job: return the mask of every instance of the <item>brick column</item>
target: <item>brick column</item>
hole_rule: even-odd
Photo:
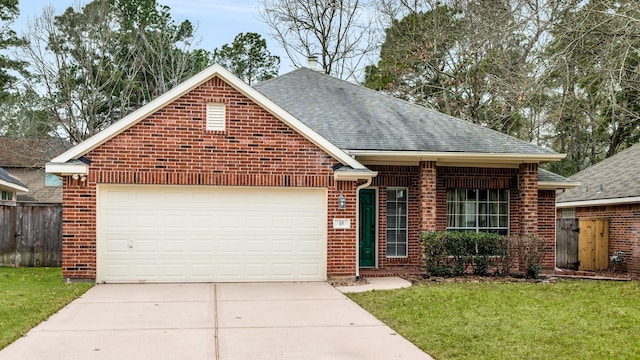
[[[436,231],[436,225],[436,161],[421,161],[419,164],[420,188],[420,219],[421,231]]]
[[[518,186],[521,204],[520,211],[520,229],[521,235],[527,235],[529,234],[538,235],[538,163],[525,163],[519,165],[518,182]]]

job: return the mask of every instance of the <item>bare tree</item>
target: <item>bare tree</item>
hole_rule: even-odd
[[[168,8],[156,6],[155,1],[145,1],[146,11],[135,11],[134,15],[125,13],[127,4],[138,4],[134,1],[95,0],[82,7],[68,9],[58,16],[52,7],[46,8],[40,16],[30,22],[27,37],[29,41],[17,56],[29,63],[28,71],[30,75],[23,79],[24,90],[40,95],[47,119],[58,134],[75,144],[96,133],[184,80],[208,64],[208,54],[188,51],[192,37],[192,30],[188,21],[176,25],[169,15]]]
[[[272,30],[272,35],[283,48],[289,58],[295,66],[304,66],[309,57],[317,56],[324,72],[348,80],[356,80],[364,63],[377,47],[377,32],[374,25],[373,16],[374,6],[365,0],[260,0],[262,7],[261,14],[264,21]]]

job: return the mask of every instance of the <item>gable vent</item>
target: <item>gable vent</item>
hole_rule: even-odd
[[[219,131],[225,131],[225,104],[219,103],[208,103],[206,111],[206,130]]]

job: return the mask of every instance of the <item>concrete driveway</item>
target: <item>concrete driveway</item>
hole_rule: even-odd
[[[285,359],[432,359],[430,357],[326,283],[262,283],[258,284],[149,284],[99,285],[32,330],[26,335],[0,352],[0,359],[66,359]]]

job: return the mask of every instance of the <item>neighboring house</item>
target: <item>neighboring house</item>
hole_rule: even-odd
[[[555,189],[572,186],[567,179],[538,169],[538,164],[561,160],[563,156],[515,138],[303,68],[251,87],[215,64],[48,163],[46,172],[62,176],[64,196],[63,251],[63,277],[74,279],[94,279],[98,282],[243,281],[281,281],[324,280],[328,277],[380,276],[424,270],[419,232],[429,230],[489,231],[517,235],[535,234],[545,241],[543,266],[552,271],[555,258]]]
[[[28,138],[0,137],[0,165],[14,177],[19,179],[29,188],[29,192],[21,191],[17,192],[17,202],[37,202],[62,203],[62,183],[61,178],[54,174],[45,174],[45,164],[52,158],[66,151],[70,147],[66,141],[55,138]]]
[[[15,204],[17,197],[17,192],[28,192],[28,188],[22,183],[17,179],[9,174],[6,170],[0,167],[0,204]]]
[[[623,259],[627,262],[623,265],[628,272],[640,274],[640,144],[637,144],[615,155],[577,173],[570,178],[575,181],[580,182],[579,186],[559,194],[557,198],[558,218],[595,219],[605,219],[608,223],[608,259],[619,251],[624,252]]]

